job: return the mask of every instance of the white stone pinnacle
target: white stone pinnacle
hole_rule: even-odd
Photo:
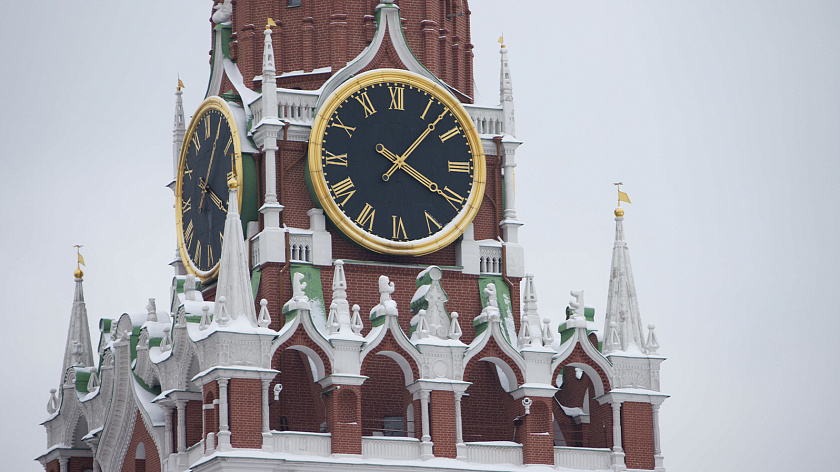
[[[612,259],[605,323],[604,337],[607,341],[604,346],[604,355],[616,351],[643,354],[648,352],[644,340],[643,326],[640,314],[627,244],[624,240],[623,217],[617,215],[615,238]]]
[[[70,317],[63,364],[61,375],[63,379],[68,367],[75,366],[90,367],[94,365],[92,351],[87,315],[82,283],[83,279],[77,277],[75,280],[75,286],[74,299]]]
[[[216,296],[219,298],[226,297],[225,307],[232,321],[242,319],[246,320],[251,327],[257,327],[257,317],[252,290],[248,262],[248,255],[242,229],[241,221],[238,212],[237,186],[232,186],[229,190],[229,198],[228,211],[225,225]]]

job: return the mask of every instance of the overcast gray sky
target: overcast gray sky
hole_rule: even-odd
[[[518,137],[526,143],[517,151],[517,202],[528,271],[535,273],[541,315],[557,318],[567,304],[569,289],[582,288],[602,324],[614,230],[615,181],[621,180],[633,203],[627,206],[625,225],[644,324],[656,323],[663,354],[662,389],[672,396],[661,409],[664,462],[670,471],[810,470],[834,465],[840,407],[832,398],[838,387],[838,308],[831,291],[838,287],[837,198],[840,146],[840,3],[833,1],[569,1],[529,2],[477,0],[471,1],[477,103],[498,104],[498,36],[504,32],[512,66]],[[47,437],[42,427],[49,388],[57,388],[73,290],[74,244],[85,245],[85,292],[92,329],[100,318],[143,309],[149,296],[167,301],[175,243],[173,199],[165,185],[172,179],[171,138],[174,87],[178,73],[186,85],[184,100],[188,113],[200,103],[208,78],[210,1],[156,0],[129,3],[99,0],[72,2],[32,0],[5,4],[6,25],[0,31],[4,109],[0,123],[5,184],[0,192],[4,265],[0,279],[4,389],[0,389],[0,414],[4,420],[0,451],[4,469],[20,471],[43,470],[32,459],[44,451]]]

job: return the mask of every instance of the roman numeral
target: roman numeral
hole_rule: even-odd
[[[210,127],[210,117],[209,115],[205,115],[202,120],[203,122],[205,134],[205,138],[209,138],[211,134]]]
[[[430,98],[426,106],[422,115],[421,114],[421,119],[424,120],[427,113],[433,100],[434,99]]]
[[[200,141],[198,135],[194,133],[191,138],[192,144],[195,146],[196,152],[200,151]]]
[[[190,169],[189,170],[188,163],[185,163],[183,174],[191,179],[191,174],[193,171],[194,170]]]
[[[392,214],[392,239],[404,239],[408,239],[406,233],[403,223],[402,218]],[[400,232],[402,234],[401,238],[399,236]]]
[[[349,176],[347,178],[335,184],[331,187],[337,201],[340,197],[345,197],[343,201],[339,203],[343,207],[349,199],[355,192],[354,184]]]
[[[448,172],[458,172],[469,173],[470,167],[470,162],[458,162],[448,161]]]
[[[188,250],[190,248],[194,234],[193,231],[193,222],[194,221],[190,220],[184,234],[184,239]]]
[[[223,244],[224,238],[224,236],[222,232],[219,232],[220,244]]]
[[[355,219],[356,223],[363,227],[367,224],[368,226],[368,232],[372,232],[372,227],[374,219],[375,214],[375,210],[369,203],[365,203],[365,205],[358,217]]]
[[[214,264],[214,260],[212,248],[212,245],[208,244],[208,255],[207,259],[208,263],[208,267],[210,267]]]
[[[190,210],[191,208],[191,197],[184,201],[182,199],[182,213],[184,213]]]
[[[376,112],[376,111],[371,102],[366,92],[363,92],[355,97],[354,98],[363,106],[365,113],[365,119]]]
[[[404,110],[404,87],[392,87],[388,86],[391,97],[391,102],[389,108],[390,109]]]
[[[228,141],[226,145],[224,150],[224,154],[228,155],[228,151],[232,143],[232,136]]]
[[[334,165],[347,166],[347,154],[335,155],[329,151],[325,150],[326,155],[325,157],[327,165]]]
[[[430,235],[434,232],[430,229],[432,224],[436,226],[439,231],[442,227],[428,212],[424,211],[425,216],[428,230]]]
[[[452,202],[456,202],[462,205],[464,200],[465,199],[447,187],[444,187],[443,192],[442,190],[441,195],[445,197],[450,204],[458,211],[458,207]]]
[[[201,254],[201,244],[200,240],[196,241],[197,244],[195,260],[196,264],[200,264]]]
[[[444,142],[459,133],[459,130],[457,126],[443,134],[439,136],[440,140]]]
[[[355,131],[356,127],[353,127],[345,126],[338,116],[336,114],[335,119],[338,123],[339,124],[332,123],[331,126],[334,126],[342,128],[347,132],[348,136],[348,137],[352,138],[352,131]]]

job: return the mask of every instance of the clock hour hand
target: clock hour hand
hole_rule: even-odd
[[[398,157],[394,164],[382,177],[384,181],[387,181],[396,169],[401,167],[405,161],[409,156],[427,136],[430,132],[434,130],[436,125],[444,116],[448,110],[444,108],[444,109],[434,122],[430,123],[425,130],[403,154],[404,155]]]
[[[206,181],[199,177],[199,184],[198,182],[199,187],[202,191],[199,207],[199,213],[203,212],[202,211],[203,202],[205,195],[207,192],[207,186]]]

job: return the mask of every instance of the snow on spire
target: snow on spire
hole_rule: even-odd
[[[251,327],[258,327],[256,312],[249,273],[247,254],[240,217],[238,213],[237,185],[236,178],[228,180],[229,192],[229,200],[227,216],[225,224],[224,235],[216,296],[218,301],[225,297],[225,307],[233,324],[246,323]]]
[[[606,313],[604,337],[607,341],[604,345],[604,354],[620,351],[626,354],[647,354],[644,338],[644,332],[639,310],[628,247],[624,239],[623,218],[624,210],[620,208],[615,210],[616,234],[613,251]]]
[[[65,373],[69,367],[74,366],[91,367],[94,365],[90,335],[82,282],[82,271],[77,268],[75,272],[75,287],[74,298],[70,316],[70,320],[61,375],[62,383]],[[81,262],[81,256],[79,258]]]
[[[511,136],[515,136],[515,128],[514,105],[512,89],[512,83],[508,59],[508,53],[504,44],[501,44],[500,51],[501,60],[500,77],[500,103],[503,109],[504,121],[504,133]]]

